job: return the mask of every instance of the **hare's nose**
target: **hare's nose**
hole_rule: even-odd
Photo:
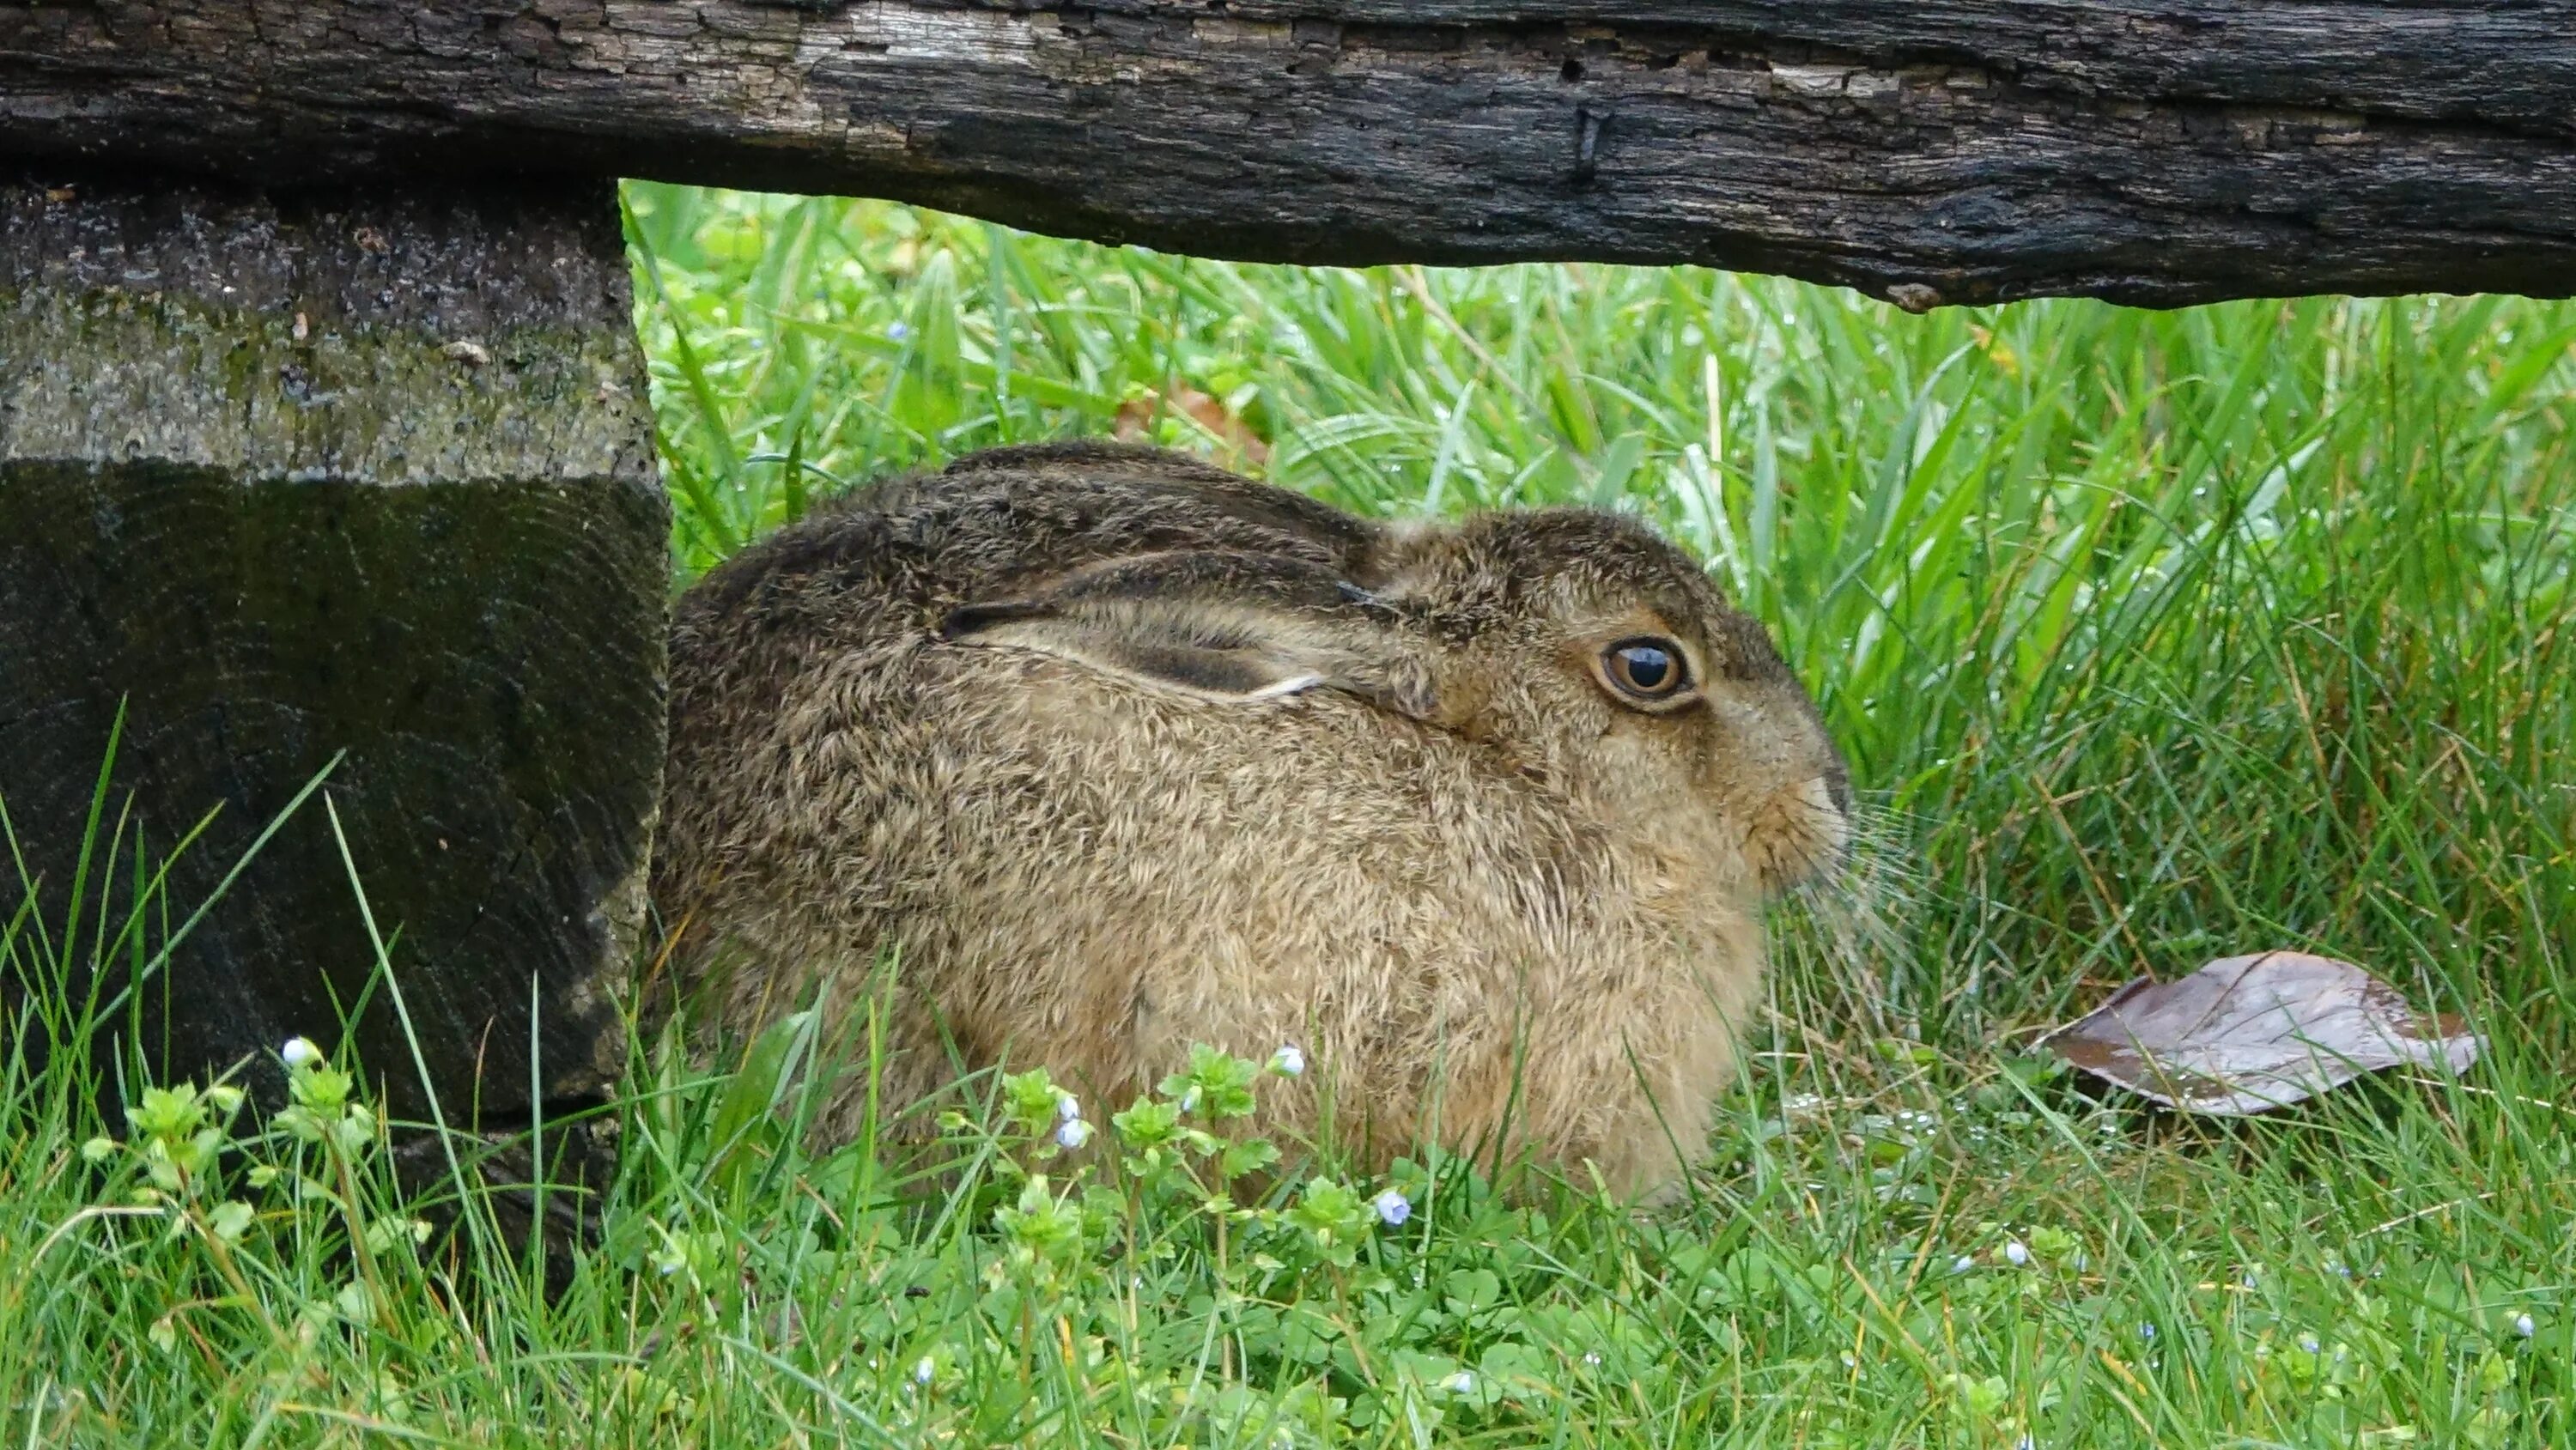
[[[1820,856],[1828,860],[1840,860],[1851,848],[1853,833],[1850,817],[1851,801],[1847,775],[1838,769],[1807,781],[1801,792],[1812,813],[1814,828],[1824,844]]]
[[[1853,808],[1853,800],[1848,769],[1839,758],[1830,761],[1820,779],[1828,802],[1836,814],[1848,818]]]

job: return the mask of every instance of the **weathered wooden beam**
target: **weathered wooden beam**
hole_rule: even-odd
[[[317,772],[345,752],[326,789],[392,955],[424,1065],[451,1124],[523,1125],[535,1105],[596,1099],[624,1063],[618,995],[642,917],[641,881],[661,770],[668,513],[656,474],[622,245],[608,182],[529,188],[440,185],[289,195],[144,177],[63,181],[0,180],[0,798],[58,935],[90,796],[121,702],[126,724],[109,801],[156,862],[211,807],[215,823],[178,861],[142,963]],[[377,961],[321,798],[295,813],[163,969],[140,982],[138,1048],[156,1072],[203,1076],[246,1060],[249,1085],[277,1089],[276,1048],[292,1034],[329,1041],[349,1008],[362,1057],[403,1117],[427,1117],[422,1078],[390,991],[366,989]],[[100,995],[123,992],[136,959],[115,952]],[[131,876],[130,858],[93,863],[95,872]]]
[[[0,4],[0,151],[181,163],[269,182],[437,171],[574,171],[907,199],[1053,232],[1241,258],[1333,263],[1571,258],[1716,264],[1849,284],[1913,307],[2071,292],[2159,306],[2254,294],[2452,290],[2576,293],[2576,0],[1106,0],[1076,7],[949,0],[540,0],[398,4],[310,0]]]

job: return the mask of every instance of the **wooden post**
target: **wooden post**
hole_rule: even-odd
[[[141,1050],[159,1071],[199,1076],[245,1062],[248,1084],[276,1089],[275,1050],[293,1034],[330,1042],[341,1009],[358,1005],[357,1046],[397,1116],[430,1117],[424,1074],[450,1124],[491,1128],[599,1097],[623,1060],[616,994],[634,950],[661,761],[667,533],[611,184],[422,185],[298,194],[129,175],[112,180],[53,175],[0,185],[0,794],[51,921],[60,922],[89,799],[120,703],[126,719],[109,801],[156,856],[216,806],[214,825],[183,855],[166,892],[175,926],[318,771],[345,751],[325,786],[402,990],[410,1031],[374,975],[377,960],[322,797],[307,802],[140,993]]]
[[[2153,306],[2316,292],[2576,291],[2576,0],[2275,0],[1098,0],[550,0],[520,5],[269,0],[0,3],[0,153],[137,159],[265,178],[551,171],[897,198],[1061,234],[1255,260],[1348,264],[1569,259],[1714,265],[1846,284],[1910,309],[2070,292]]]

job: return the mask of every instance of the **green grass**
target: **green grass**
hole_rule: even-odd
[[[1872,844],[1852,882],[1782,912],[1774,1008],[1691,1203],[1646,1217],[1523,1178],[1498,1198],[1454,1165],[1401,1182],[1419,1210],[1399,1228],[1367,1216],[1379,1184],[1335,1184],[1224,1216],[1140,1149],[1070,1184],[1043,1152],[1043,1097],[966,1115],[949,1178],[908,1185],[863,1150],[807,1158],[786,1127],[818,1076],[866,1049],[771,1038],[734,1075],[697,1072],[664,1041],[638,1041],[604,1243],[551,1306],[487,1233],[417,1250],[376,1149],[236,1118],[246,1149],[138,1205],[151,1166],[133,1149],[82,1159],[97,1122],[60,1074],[0,1081],[15,1126],[0,1153],[0,1428],[34,1444],[942,1444],[2190,1445],[2549,1444],[2576,1440],[2576,1132],[2563,1082],[2576,1057],[2576,694],[2569,581],[2576,540],[2576,306],[2484,298],[2250,303],[2156,315],[2070,301],[1912,318],[1846,293],[1697,271],[1570,267],[1317,273],[1064,244],[887,205],[633,188],[638,294],[687,577],[838,488],[988,444],[1135,427],[1380,514],[1574,499],[1640,510],[1704,556],[1814,687],[1867,800]],[[2022,1049],[2129,976],[2276,945],[2359,960],[2490,1034],[2490,1056],[2460,1083],[2398,1076],[2259,1123],[2176,1122],[2088,1096]],[[100,871],[81,934],[12,921],[0,949],[21,972],[136,949],[112,924],[161,911],[125,872]],[[1213,432],[1167,401],[1187,388],[1220,401]],[[197,1127],[165,1102],[178,1159]]]

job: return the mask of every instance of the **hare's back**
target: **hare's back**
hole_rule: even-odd
[[[1073,443],[993,450],[961,459],[939,474],[898,478],[858,491],[742,552],[708,575],[681,603],[679,629],[696,633],[818,631],[848,643],[878,632],[926,630],[959,605],[1017,593],[1053,575],[1101,560],[1171,550],[1226,550],[1299,559],[1365,575],[1380,536],[1375,526],[1296,493],[1228,474],[1178,454],[1107,444]]]

